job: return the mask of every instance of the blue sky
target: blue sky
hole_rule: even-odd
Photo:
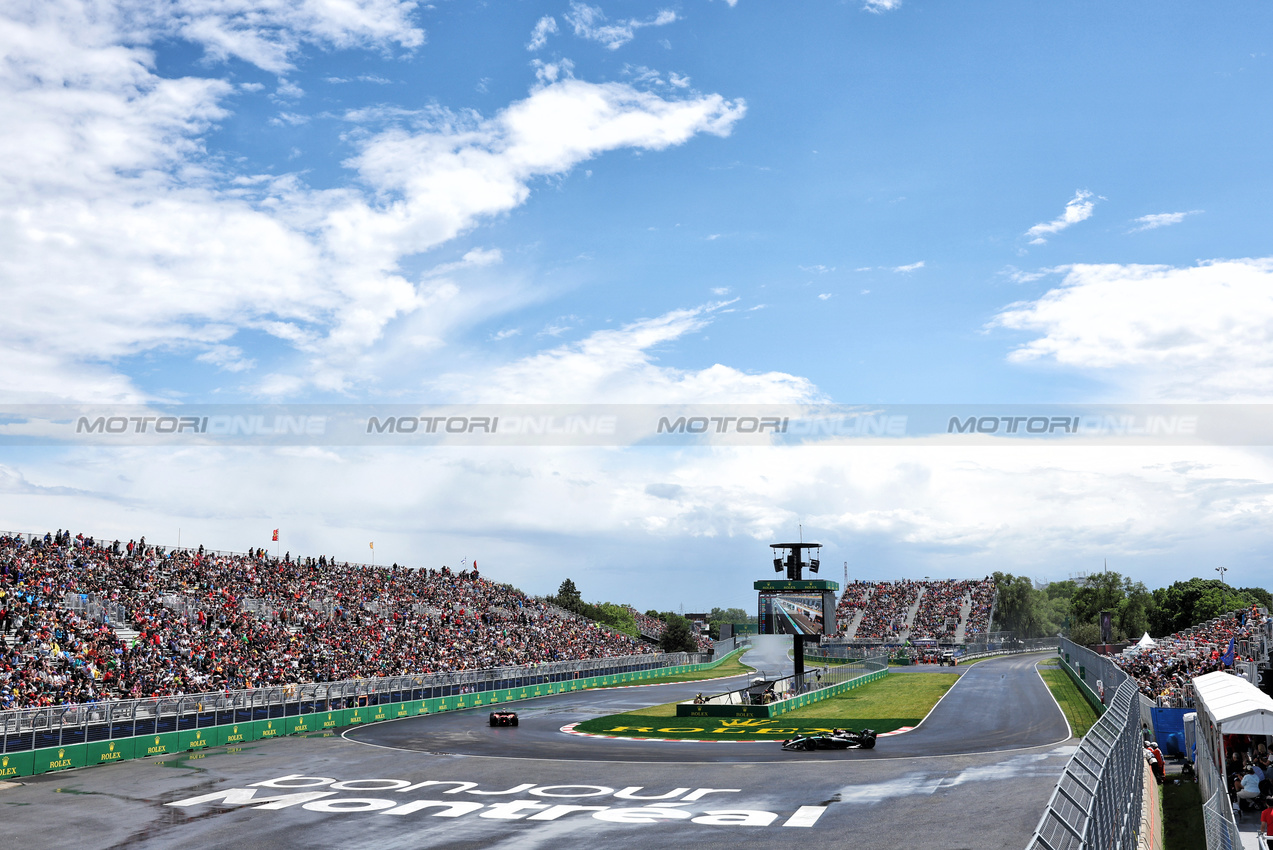
[[[1272,13],[1265,5],[862,2],[470,3],[355,0],[339,16],[323,3],[59,1],[10,4],[0,44],[9,59],[0,76],[12,119],[0,133],[1,402],[806,402],[868,403],[1267,402],[1273,394],[1273,261],[1269,244],[1271,58],[1266,51]],[[543,593],[569,573],[587,594],[653,607],[745,604],[769,542],[803,523],[860,577],[979,576],[997,568],[1053,579],[1109,562],[1152,585],[1229,566],[1234,584],[1265,582],[1273,471],[1266,451],[1230,447],[967,451],[901,444],[897,449],[391,451],[74,449],[0,452],[0,526],[27,530],[65,526],[176,543],[172,529],[219,548],[244,549],[282,525],[297,551],[363,558],[370,538],[387,559],[426,565],[478,557],[498,576]],[[685,553],[710,568],[679,577]],[[684,599],[659,592],[673,575]]]

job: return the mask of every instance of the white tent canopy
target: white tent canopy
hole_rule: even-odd
[[[1273,735],[1273,699],[1246,680],[1226,672],[1220,671],[1197,677],[1192,680],[1200,712],[1204,712],[1221,734]]]
[[[1146,631],[1143,636],[1136,645],[1138,649],[1145,649],[1157,646],[1157,642],[1152,639]]]

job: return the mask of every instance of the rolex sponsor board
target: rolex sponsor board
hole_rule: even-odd
[[[34,753],[33,771],[38,774],[52,771],[84,766],[86,757],[86,744],[77,744],[54,748],[37,749]]]
[[[86,746],[86,765],[108,764],[118,761],[128,760],[134,757],[134,749],[135,739],[129,738],[90,742]]]

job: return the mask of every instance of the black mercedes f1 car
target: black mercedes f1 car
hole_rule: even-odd
[[[830,733],[800,734],[782,742],[782,749],[796,751],[810,751],[820,749],[874,749],[877,734],[874,730],[864,729],[859,732],[837,728]]]
[[[491,727],[504,726],[518,727],[518,715],[512,711],[491,711],[489,717],[489,724]]]

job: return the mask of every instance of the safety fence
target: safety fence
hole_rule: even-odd
[[[1059,642],[1057,637],[1020,640],[1009,637],[1003,640],[959,645],[937,645],[936,649],[954,651],[957,659],[963,660],[994,655],[1055,649]],[[861,642],[825,641],[815,646],[806,647],[804,651],[806,658],[818,660],[858,659],[871,654],[909,649],[905,645]],[[911,652],[917,651],[916,647],[908,647]]]
[[[1085,850],[1097,848],[1104,850],[1131,850],[1138,845],[1143,789],[1143,747],[1140,731],[1139,691],[1134,680],[1125,678],[1115,691],[1105,712],[1084,738],[1066,766],[1026,850]]]
[[[1135,687],[1136,682],[1109,658],[1064,638],[1060,638],[1058,651],[1061,657],[1063,667],[1092,706],[1099,712],[1105,711],[1108,703],[1107,696],[1124,683],[1130,680]],[[1137,711],[1141,712],[1139,695],[1137,699]]]
[[[1000,641],[981,644],[966,644],[955,656],[958,661],[965,661],[986,657],[1027,653],[1058,649],[1058,640],[1055,636],[1046,638]]]
[[[299,684],[229,691],[0,712],[0,779],[220,745],[232,745],[277,736],[325,731],[384,720],[492,705],[589,688],[622,685],[664,676],[710,669],[725,661],[724,656],[708,663],[702,654],[679,653],[600,659],[422,675]]]
[[[1239,850],[1242,846],[1230,799],[1222,776],[1215,764],[1208,745],[1199,742],[1196,751],[1195,769],[1203,802],[1204,826],[1208,850]]]

